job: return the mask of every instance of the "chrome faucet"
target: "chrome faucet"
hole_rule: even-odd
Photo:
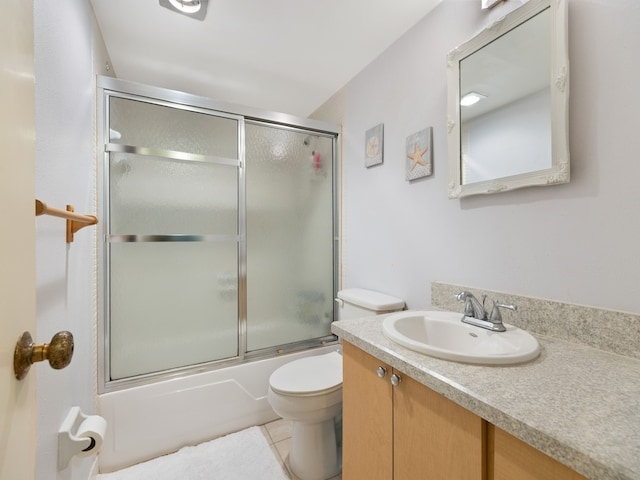
[[[493,309],[488,317],[484,305],[486,295],[483,295],[481,304],[470,291],[462,291],[455,295],[455,298],[460,301],[464,301],[464,312],[461,321],[472,325],[498,332],[505,332],[506,328],[503,323],[500,308],[505,308],[516,311],[518,306],[502,303],[498,301],[493,301]]]
[[[482,320],[486,318],[486,312],[484,308],[484,302],[486,298],[486,294],[482,300],[482,305],[471,292],[466,291],[462,291],[455,295],[455,298],[459,301],[464,301],[464,316],[467,316]]]

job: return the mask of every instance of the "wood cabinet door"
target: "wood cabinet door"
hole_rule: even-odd
[[[488,429],[488,480],[587,480],[586,478],[499,428],[489,424]]]
[[[485,422],[479,417],[409,377],[398,373],[401,377],[401,382],[394,390],[394,480],[483,480],[485,468],[485,452],[484,448]]]
[[[392,389],[389,380],[391,369],[385,364],[351,344],[343,342],[343,463],[342,480],[391,480],[393,476],[393,438]],[[385,368],[386,373],[383,378],[378,377],[377,367]]]

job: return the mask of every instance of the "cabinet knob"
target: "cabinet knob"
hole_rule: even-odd
[[[14,374],[19,381],[25,377],[33,363],[48,360],[51,367],[55,369],[62,369],[69,365],[73,356],[74,346],[73,335],[67,331],[62,331],[55,334],[52,338],[50,344],[35,344],[29,332],[24,332],[21,338],[16,344],[14,352]]]
[[[395,374],[392,374],[390,377],[390,381],[392,385],[392,386],[396,387],[397,386],[401,383],[401,377]]]
[[[387,370],[383,367],[382,366],[378,366],[376,370],[377,376],[380,378],[384,378],[386,375]]]

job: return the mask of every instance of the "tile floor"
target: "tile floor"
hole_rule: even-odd
[[[298,480],[298,478],[289,471],[286,461],[290,449],[291,441],[291,434],[292,426],[290,421],[280,419],[261,426],[262,431],[269,443],[276,456],[281,463],[292,480]],[[341,475],[332,478],[331,480],[341,480]]]

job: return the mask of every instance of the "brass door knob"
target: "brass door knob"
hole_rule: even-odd
[[[50,344],[34,344],[30,332],[24,332],[20,340],[16,343],[16,347],[14,353],[14,374],[19,381],[25,377],[33,363],[48,360],[51,367],[55,369],[62,369],[69,365],[73,356],[74,346],[73,335],[67,331],[62,331],[55,334],[52,338]]]

